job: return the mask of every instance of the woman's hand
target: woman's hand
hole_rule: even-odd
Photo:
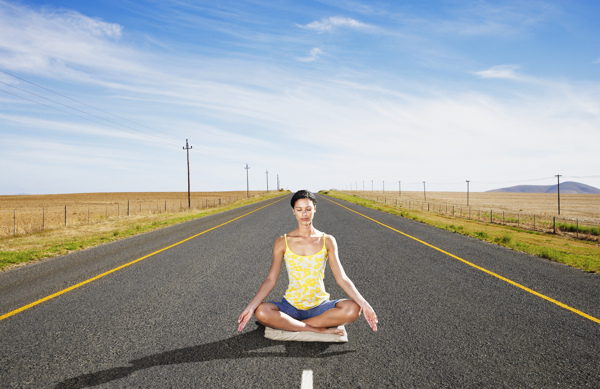
[[[238,320],[238,331],[242,331],[243,329],[251,318],[252,318],[254,311],[249,305],[242,313],[239,317]]]
[[[378,320],[376,315],[374,311],[371,306],[367,304],[363,309],[363,313],[365,318],[370,326],[373,330],[373,331],[377,331],[377,326]]]

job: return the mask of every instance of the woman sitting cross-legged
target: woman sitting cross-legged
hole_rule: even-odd
[[[377,331],[377,317],[369,303],[365,300],[345,273],[338,256],[337,244],[333,236],[322,233],[314,228],[313,221],[316,210],[316,198],[313,193],[303,190],[295,193],[291,201],[293,212],[298,222],[298,229],[276,239],[273,251],[273,260],[268,274],[255,296],[238,318],[238,331],[242,330],[254,314],[258,321],[268,327],[296,332],[308,331],[344,336],[344,331],[337,326],[351,323],[358,319],[362,311],[372,330]],[[323,279],[327,259],[337,282],[351,299],[329,300],[329,295],[325,290]],[[289,285],[281,302],[262,302],[276,285],[283,261],[285,261],[289,279]]]

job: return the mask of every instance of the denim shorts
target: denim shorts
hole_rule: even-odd
[[[308,319],[319,315],[330,309],[335,308],[336,304],[344,299],[331,300],[327,300],[315,307],[305,310],[298,309],[292,305],[284,298],[283,298],[281,302],[269,301],[276,305],[281,312],[286,314],[295,319],[300,321]]]

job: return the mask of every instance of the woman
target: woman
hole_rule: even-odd
[[[268,275],[255,296],[238,318],[238,332],[242,330],[254,314],[259,322],[268,327],[296,332],[303,331],[341,335],[345,335],[344,331],[336,327],[351,323],[358,319],[362,311],[372,330],[377,331],[377,317],[371,306],[360,294],[351,280],[347,277],[339,260],[337,244],[333,236],[324,234],[313,227],[313,220],[316,210],[316,198],[314,194],[304,189],[295,193],[291,200],[293,212],[298,222],[298,228],[288,234],[276,239],[273,251],[273,260]],[[323,282],[324,272],[327,259],[337,282],[352,300],[346,299],[329,301],[329,295],[325,290]],[[279,275],[283,260],[285,260],[289,278],[288,288],[281,302],[263,302],[275,286]]]

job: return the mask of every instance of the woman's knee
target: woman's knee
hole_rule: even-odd
[[[272,314],[274,309],[270,306],[274,304],[265,303],[261,303],[257,308],[254,313],[255,318],[260,322],[263,323],[266,321],[268,321]]]
[[[343,311],[347,318],[348,322],[353,322],[359,318],[362,310],[358,304],[352,300],[345,300],[339,303],[338,303]]]

